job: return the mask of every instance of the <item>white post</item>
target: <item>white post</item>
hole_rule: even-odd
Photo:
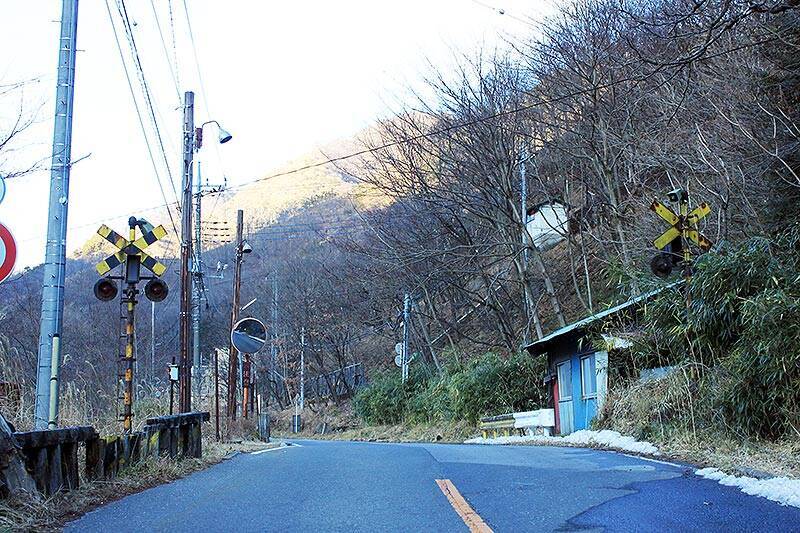
[[[300,366],[300,410],[304,409],[304,361],[305,339],[305,330],[303,326],[301,329],[301,343]]]
[[[405,293],[404,302],[403,338],[403,345],[401,357],[402,381],[404,382],[408,379],[409,371],[408,367],[409,363],[409,355],[408,357],[410,329],[409,327],[411,310],[410,308],[411,304],[411,299],[409,293]]]

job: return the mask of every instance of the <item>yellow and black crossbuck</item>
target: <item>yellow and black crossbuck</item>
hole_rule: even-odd
[[[106,225],[102,225],[96,232],[102,237],[120,250],[96,265],[96,271],[102,276],[114,268],[125,262],[127,256],[136,255],[140,257],[141,264],[153,272],[156,276],[161,277],[167,269],[165,265],[145,253],[144,249],[165,236],[167,233],[164,227],[160,225],[132,242],[126,239]]]
[[[657,249],[662,250],[674,240],[683,235],[683,231],[686,230],[686,237],[697,245],[704,251],[708,251],[713,245],[712,241],[697,230],[697,223],[711,212],[711,207],[705,202],[701,203],[696,208],[689,212],[683,217],[678,216],[674,211],[657,200],[654,200],[650,208],[671,226],[654,241],[654,245]]]

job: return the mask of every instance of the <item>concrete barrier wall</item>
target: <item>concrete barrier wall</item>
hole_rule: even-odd
[[[552,435],[555,424],[554,409],[541,409],[533,411],[510,413],[481,418],[480,429],[484,438],[515,435],[543,435],[548,436]]]

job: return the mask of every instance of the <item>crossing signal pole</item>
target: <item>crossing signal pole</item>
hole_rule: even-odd
[[[125,285],[121,301],[126,310],[124,334],[125,348],[119,362],[122,369],[120,377],[124,382],[122,420],[124,433],[130,433],[132,428],[134,391],[133,380],[135,357],[135,309],[139,292],[137,285],[143,279],[148,279],[144,292],[145,296],[153,302],[164,301],[168,292],[168,286],[158,278],[166,272],[167,267],[144,252],[145,248],[166,235],[166,230],[161,226],[153,228],[143,220],[129,217],[129,235],[127,240],[111,229],[104,225],[99,228],[97,233],[106,240],[117,247],[117,251],[96,265],[97,272],[103,277],[94,285],[94,294],[100,301],[110,301],[117,297],[118,291],[115,280],[121,280]],[[123,276],[107,276],[108,272],[123,264]],[[141,276],[141,266],[151,271],[154,276]],[[141,229],[143,234],[138,240],[136,237],[136,227]]]

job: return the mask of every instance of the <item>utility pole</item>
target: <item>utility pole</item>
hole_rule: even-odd
[[[522,268],[523,284],[527,282],[528,259],[528,245],[527,218],[527,189],[526,168],[527,150],[523,145],[520,155],[521,204],[522,242],[523,247],[521,259],[522,263]],[[523,286],[522,295],[525,320],[525,325],[523,329],[523,346],[527,346],[529,339],[529,319],[528,298],[526,293],[525,286]]]
[[[404,298],[403,329],[403,345],[401,357],[402,381],[404,382],[408,379],[409,371],[409,358],[408,354],[409,348],[411,310],[411,298],[409,293],[406,293]]]
[[[522,237],[523,239],[523,247],[522,262],[524,271],[527,271],[528,254],[527,231],[527,189],[526,168],[527,150],[523,147],[521,151],[520,171],[521,189],[521,220],[523,227]]]
[[[276,269],[273,276],[272,318],[272,337],[270,360],[270,367],[269,371],[270,380],[272,380],[274,374],[280,375],[275,369],[277,365],[278,345],[277,346],[278,336],[278,274]],[[276,391],[274,391],[276,398],[280,393],[280,388]]]
[[[56,414],[58,410],[58,391],[56,371],[55,397],[51,397],[51,382],[53,367],[57,372],[60,361],[60,342],[63,318],[67,223],[71,158],[71,148],[78,6],[78,0],[63,0],[60,33],[55,117],[51,169],[46,248],[44,263],[35,409],[35,429],[47,429],[52,401]]]
[[[299,402],[301,411],[304,409],[304,384],[305,380],[304,378],[305,366],[304,362],[305,344],[305,330],[304,325],[301,329],[301,342],[300,365],[300,398]]]
[[[191,412],[191,360],[189,352],[189,346],[191,335],[190,319],[191,307],[191,282],[189,278],[190,266],[190,259],[192,252],[192,168],[195,132],[194,125],[194,95],[193,91],[186,91],[184,98],[183,144],[183,158],[182,201],[181,211],[182,219],[181,225],[180,318],[179,402],[179,412]]]
[[[239,317],[240,288],[241,274],[241,269],[243,254],[243,210],[237,210],[237,225],[236,252],[233,285],[233,297],[230,326],[231,332]],[[231,420],[235,420],[237,411],[237,392],[239,368],[238,356],[238,352],[231,342],[229,349],[228,392],[227,412],[228,416]]]
[[[214,406],[215,404],[215,437],[218,442],[220,439],[220,423],[219,416],[220,418],[219,399],[219,349],[216,349],[214,353],[214,377],[215,399]]]
[[[201,163],[197,161],[197,174],[194,185],[195,202],[194,207],[194,237],[193,286],[192,318],[193,340],[193,361],[192,368],[195,384],[195,398],[199,403],[201,392],[200,381],[201,367],[200,334],[202,288],[203,280],[202,265],[201,200]]]

